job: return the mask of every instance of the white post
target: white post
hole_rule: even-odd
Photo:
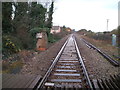
[[[116,35],[114,34],[112,34],[112,46],[116,46]]]

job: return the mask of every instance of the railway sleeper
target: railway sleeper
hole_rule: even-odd
[[[99,80],[97,79],[98,80],[94,79],[92,81],[92,85],[93,83],[94,90],[120,90],[120,77],[119,79],[120,76],[119,75],[115,75],[113,76],[109,76],[112,78],[108,79],[103,80],[103,79]],[[116,77],[115,78],[115,76],[116,76]]]

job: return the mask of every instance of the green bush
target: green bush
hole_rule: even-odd
[[[48,42],[51,43],[52,43],[56,42],[61,39],[61,38],[56,35],[50,34],[48,36]]]
[[[92,33],[90,32],[86,34],[88,37],[98,40],[111,41],[112,39],[112,38],[111,34],[98,33]]]
[[[29,31],[31,35],[31,36],[35,38],[37,33],[41,32],[42,31],[46,31],[47,33],[48,34],[50,30],[48,29],[50,28],[41,28],[38,27],[34,28]]]
[[[10,55],[18,52],[21,51],[21,46],[20,45],[22,44],[18,43],[18,40],[15,40],[17,38],[15,38],[14,41],[12,36],[3,36],[2,41],[2,51],[3,57],[9,57]]]
[[[111,41],[112,37],[113,36],[102,34],[97,34],[99,35],[94,35],[93,38],[97,40],[100,40]]]

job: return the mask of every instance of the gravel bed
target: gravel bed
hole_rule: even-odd
[[[25,64],[22,69],[20,73],[23,74],[32,74],[44,76],[44,75],[52,63],[55,57],[64,43],[67,39],[69,35],[65,37],[64,38],[57,42],[46,50],[47,51],[41,52],[38,54],[36,51],[36,55],[35,53],[34,57],[32,57],[29,61],[29,62],[24,61]]]
[[[85,43],[81,40],[79,39],[81,38],[80,35],[76,34],[77,40],[78,45],[83,59],[88,72],[88,75],[89,73],[91,79],[98,79],[109,78],[110,74],[111,75],[119,74],[119,71],[120,67],[115,67],[112,65],[102,56],[95,50],[88,48]],[[52,63],[55,57],[66,40],[68,36],[66,37],[61,40],[57,42],[52,46],[47,49],[46,51],[34,54],[35,55],[28,60],[30,61],[24,61],[24,65],[25,64],[22,69],[20,73],[25,74],[34,74],[44,76],[44,75]]]
[[[91,79],[101,79],[110,78],[110,75],[114,75],[119,74],[119,71],[120,67],[114,67],[114,66],[109,63],[111,62],[109,62],[95,50],[88,48],[84,42],[79,38],[81,38],[80,35],[76,34],[75,33],[77,40],[77,41],[81,55],[84,61],[86,67]]]

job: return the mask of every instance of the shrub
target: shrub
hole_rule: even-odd
[[[3,36],[2,41],[3,41],[2,46],[2,50],[3,58],[6,57],[10,56],[10,55],[18,52],[21,51],[21,48],[14,42],[13,41],[9,36]]]

